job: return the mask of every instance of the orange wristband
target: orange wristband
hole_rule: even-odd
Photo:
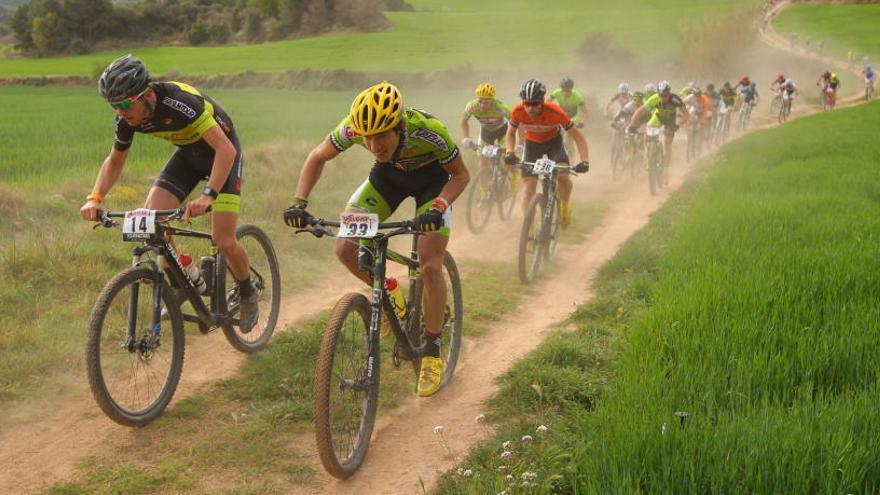
[[[105,196],[99,193],[93,192],[87,196],[87,200],[93,200],[99,202],[103,202],[105,197]]]

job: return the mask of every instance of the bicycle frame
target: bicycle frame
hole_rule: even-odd
[[[421,233],[414,230],[412,221],[379,223],[379,229],[397,229],[361,242],[358,248],[358,262],[360,268],[370,272],[373,280],[370,301],[371,315],[369,340],[370,344],[367,380],[373,380],[375,367],[371,364],[379,361],[379,333],[383,309],[390,318],[390,327],[406,360],[421,359],[423,347],[418,340],[421,336],[419,322],[411,320],[403,323],[392,306],[390,296],[384,285],[386,274],[387,260],[406,266],[410,280],[407,304],[407,315],[419,314],[421,307],[421,301],[418,295],[421,282],[418,255],[418,240]],[[398,235],[413,235],[410,257],[405,256],[392,250],[388,246],[389,239]],[[311,229],[301,229],[296,232],[309,232],[319,237],[334,234],[323,227],[339,228],[341,223],[321,220],[315,220]],[[367,266],[361,266],[362,254],[364,250],[369,253],[370,261]],[[393,355],[395,366],[400,363],[400,355]]]
[[[155,336],[159,337],[161,329],[161,297],[166,283],[164,273],[172,285],[183,289],[187,299],[195,310],[196,315],[182,314],[184,321],[198,323],[201,333],[207,333],[224,324],[238,324],[237,320],[231,316],[236,308],[227,308],[225,281],[226,271],[225,263],[212,239],[211,234],[167,225],[167,221],[183,213],[179,210],[156,210],[157,216],[168,216],[166,220],[156,223],[156,232],[146,239],[143,244],[132,248],[132,266],[148,265],[155,273],[153,318],[151,327]],[[173,246],[169,241],[170,236],[189,237],[208,240],[211,244],[211,255],[217,257],[212,276],[212,289],[210,295],[210,307],[206,305],[194,283],[186,274],[178,258]],[[134,323],[139,295],[139,285],[134,285],[132,289],[128,330],[128,338],[133,340],[135,331]],[[106,222],[112,222],[111,218],[123,217],[125,213],[109,212],[104,215],[104,225],[109,226]],[[157,255],[155,260],[143,257],[151,251]]]

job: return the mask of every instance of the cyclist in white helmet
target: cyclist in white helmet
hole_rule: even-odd
[[[680,96],[673,93],[671,84],[667,81],[661,81],[658,85],[658,93],[646,99],[642,107],[637,110],[630,121],[628,132],[634,132],[643,122],[648,121],[648,126],[655,127],[663,126],[665,137],[665,164],[667,168],[671,162],[672,148],[672,142],[678,127],[676,117],[681,114],[685,122],[691,116]]]
[[[617,92],[606,104],[604,108],[604,113],[606,116],[610,116],[610,107],[616,102],[619,106],[618,110],[622,110],[632,99],[632,95],[630,85],[625,82],[621,82],[617,88]]]

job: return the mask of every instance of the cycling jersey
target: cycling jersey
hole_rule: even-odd
[[[550,102],[544,102],[541,114],[536,118],[532,118],[526,111],[522,103],[518,104],[513,110],[510,121],[511,126],[517,129],[521,125],[525,132],[525,138],[530,141],[541,143],[546,142],[561,134],[560,129],[567,130],[571,128],[574,124],[569,116],[560,106]]]
[[[178,82],[158,82],[149,84],[156,94],[156,105],[150,118],[146,123],[136,126],[130,126],[122,117],[117,117],[116,126],[115,149],[122,151],[129,149],[132,143],[135,132],[146,133],[166,140],[181,148],[193,153],[213,155],[214,150],[203,138],[204,133],[218,124],[228,137],[234,133],[233,124],[228,115],[218,103],[192,86]]]
[[[510,108],[497,99],[494,99],[492,104],[488,110],[481,110],[480,99],[474,99],[466,104],[464,112],[464,118],[469,119],[473,116],[479,121],[483,129],[487,131],[495,131],[507,126],[510,114]]]
[[[754,100],[758,95],[757,88],[752,88],[749,84],[745,84],[739,86],[740,93],[742,94],[746,102],[750,102]]]
[[[575,124],[581,120],[580,109],[580,105],[586,101],[583,96],[578,90],[572,90],[570,96],[566,96],[561,88],[558,88],[551,93],[550,98],[551,101],[555,100],[558,104],[568,115]]]
[[[863,69],[862,73],[866,81],[874,81],[876,78],[876,73],[871,69]]]
[[[675,126],[676,116],[680,109],[684,109],[685,105],[681,98],[673,93],[665,104],[661,99],[660,94],[656,94],[645,100],[644,106],[665,126]]]
[[[435,162],[444,165],[449,163],[459,156],[459,150],[443,123],[424,111],[408,108],[403,113],[402,120],[405,124],[405,129],[401,136],[400,144],[392,163],[394,167],[406,171],[412,171]],[[342,152],[356,144],[366,147],[363,137],[356,133],[350,124],[350,119],[348,115],[328,136],[332,144],[337,151]]]
[[[736,98],[736,92],[734,88],[727,89],[725,88],[720,91],[720,96],[725,105],[730,108],[734,105]]]
[[[832,75],[828,82],[831,87],[835,89],[839,86],[840,82],[839,79],[836,74],[832,74]]]

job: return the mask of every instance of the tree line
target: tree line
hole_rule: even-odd
[[[85,53],[98,47],[107,48],[130,43],[200,45],[207,44],[251,43],[309,36],[339,30],[376,31],[390,26],[382,11],[386,3],[382,0],[136,0],[125,4],[106,0],[32,0],[15,8],[8,22],[18,49],[29,55],[45,55]]]

